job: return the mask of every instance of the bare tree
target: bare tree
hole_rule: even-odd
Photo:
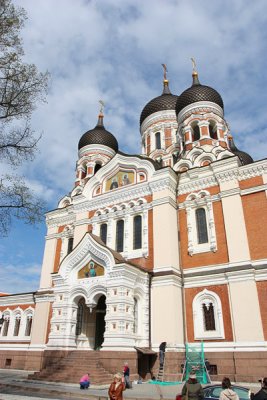
[[[23,62],[23,51],[21,39],[19,35],[27,17],[23,8],[15,7],[10,0],[0,0],[0,162],[9,164],[12,170],[25,160],[32,160],[40,137],[35,137],[35,132],[31,129],[30,122],[31,115],[38,102],[43,102],[47,93],[49,73],[40,73],[35,65]],[[43,213],[43,204],[41,200],[36,198],[26,184],[24,178],[7,173],[0,175],[0,235],[7,235],[13,217],[23,220],[31,224],[41,220]]]

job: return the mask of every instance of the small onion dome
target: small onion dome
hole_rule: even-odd
[[[207,101],[212,102],[218,105],[223,109],[224,109],[223,101],[219,93],[214,89],[208,86],[201,85],[198,78],[198,73],[194,70],[192,75],[193,79],[192,86],[184,91],[178,98],[176,106],[176,114],[178,115],[181,110],[187,106],[193,103],[203,101]]]
[[[242,165],[246,165],[254,162],[254,161],[250,155],[245,152],[239,150],[236,146],[233,139],[232,135],[229,135],[228,137],[229,149],[237,156],[238,156],[242,164]]]
[[[79,151],[82,147],[84,147],[88,145],[95,144],[104,145],[112,149],[116,152],[118,151],[118,143],[116,139],[113,135],[113,134],[106,130],[103,124],[103,119],[104,117],[102,113],[99,114],[98,122],[94,129],[92,129],[83,134],[79,141],[78,147]]]
[[[178,96],[171,93],[169,87],[169,81],[166,79],[164,79],[163,84],[163,91],[161,96],[156,97],[146,104],[146,105],[143,109],[140,118],[140,126],[141,126],[143,122],[147,117],[156,112],[166,110],[175,110],[175,108]]]

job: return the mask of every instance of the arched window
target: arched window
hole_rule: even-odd
[[[159,132],[158,131],[155,135],[155,139],[156,149],[161,149],[161,133]]]
[[[87,173],[87,168],[86,164],[83,164],[82,169],[83,167],[82,172],[81,178],[84,179],[86,177]]]
[[[142,217],[139,215],[138,215],[134,217],[133,226],[133,249],[138,249],[142,248]]]
[[[103,224],[101,224],[100,229],[100,237],[102,241],[106,244],[107,242],[107,224],[105,223]]]
[[[136,333],[138,332],[138,301],[135,297],[134,300],[134,317],[133,332]]]
[[[18,336],[19,334],[20,325],[21,321],[21,316],[19,315],[18,314],[15,318],[14,332],[13,334],[14,336]]]
[[[28,315],[26,320],[25,335],[25,336],[29,336],[31,335],[32,321],[32,315]]]
[[[81,334],[82,332],[82,326],[83,318],[84,306],[85,302],[83,298],[79,300],[77,314],[76,334],[77,336]]]
[[[73,237],[72,237],[68,239],[68,245],[67,254],[70,254],[73,249],[73,241],[74,241]]]
[[[196,222],[197,232],[198,244],[207,243],[208,241],[207,221],[206,220],[206,213],[204,208],[198,208],[196,211]]]
[[[223,318],[222,305],[220,297],[214,292],[205,289],[194,297],[192,306],[193,310],[194,330],[194,335],[195,339],[199,340],[206,339],[224,339],[224,329]]]
[[[2,336],[7,336],[8,334],[9,327],[10,321],[10,320],[9,316],[5,317],[4,318],[4,322],[2,330]]]
[[[116,238],[116,251],[121,252],[123,252],[124,244],[124,220],[119,220],[117,221]]]
[[[97,171],[101,169],[100,168],[103,166],[99,163],[96,163],[95,166],[94,171],[95,175]]]
[[[196,125],[192,125],[193,133],[193,137],[192,141],[196,141],[200,139],[200,129],[198,125],[199,124],[194,124]]]
[[[217,139],[217,129],[216,125],[214,121],[209,121],[209,133],[211,138],[216,139]]]
[[[214,307],[212,302],[208,303],[204,303],[202,304],[203,312],[204,330],[207,331],[212,331],[216,330],[215,324]]]

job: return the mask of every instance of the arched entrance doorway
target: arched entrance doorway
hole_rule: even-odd
[[[98,299],[96,307],[90,309],[86,304],[85,298],[81,297],[76,300],[77,308],[76,336],[77,347],[87,348],[96,350],[100,349],[102,345],[104,340],[105,326],[106,304],[106,296],[101,294]]]
[[[98,300],[98,302],[95,311],[96,315],[95,324],[95,342],[94,349],[98,351],[101,347],[104,341],[105,325],[106,305],[106,298],[103,294]]]

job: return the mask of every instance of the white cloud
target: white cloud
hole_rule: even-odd
[[[25,264],[27,265],[21,263],[17,264],[0,264],[0,287],[3,292],[11,294],[20,292],[23,293],[34,291],[36,291],[39,286],[40,272],[41,270],[40,265],[34,264]]]
[[[265,73],[267,2],[263,0],[252,2],[247,6],[243,0],[226,1],[172,0],[106,0],[100,1],[74,0],[14,0],[27,10],[28,18],[23,34],[25,54],[25,59],[36,64],[40,70],[51,72],[51,88],[45,105],[39,105],[32,118],[32,125],[37,132],[43,132],[36,158],[33,163],[23,165],[20,170],[24,173],[30,185],[48,201],[49,207],[55,207],[60,197],[71,190],[74,184],[78,142],[83,133],[96,125],[98,110],[98,100],[103,99],[106,103],[104,126],[117,137],[121,151],[140,153],[139,117],[142,109],[149,100],[162,93],[162,72],[161,63],[167,63],[172,93],[178,94],[191,85],[191,70],[190,57],[196,57],[201,82],[217,89],[222,95],[225,105],[225,113],[238,147],[248,152],[257,160],[267,156],[265,119],[267,94],[264,83]],[[9,246],[4,257],[9,258]],[[44,242],[40,237],[40,248]]]

